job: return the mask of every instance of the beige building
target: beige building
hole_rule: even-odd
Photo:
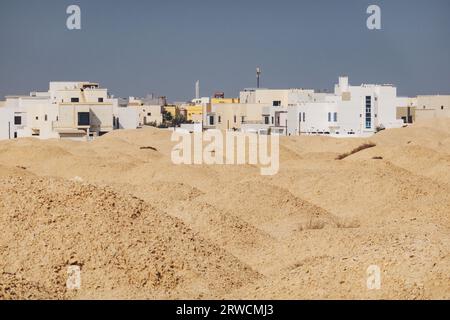
[[[257,89],[246,89],[240,92],[240,103],[260,104],[264,104],[270,106],[278,107],[282,106],[285,107],[298,105],[297,104],[298,101],[305,101],[313,98],[314,90],[298,89],[264,89],[261,88]]]
[[[115,101],[108,97],[107,89],[99,87],[99,84],[88,82],[51,82],[49,92],[52,105],[57,108],[57,120],[52,122],[53,131],[59,134],[59,138],[82,138],[90,136],[98,136],[114,130],[113,123],[113,108]]]
[[[417,121],[428,119],[446,117],[450,117],[450,95],[426,95],[422,96],[417,96],[417,106],[415,114]]]
[[[262,119],[263,109],[265,105],[253,103],[225,103],[223,104],[213,105],[213,110],[208,114],[206,127],[219,129],[222,130],[237,130],[241,129],[242,124],[246,124],[253,123],[257,124],[262,123]]]
[[[152,124],[160,125],[163,121],[162,110],[163,112],[163,105],[154,105],[146,104],[143,100],[134,98],[135,97],[130,97],[128,103],[128,107],[136,110],[138,114],[139,120],[139,126],[142,126]]]
[[[115,119],[114,110],[118,110],[118,101],[108,96],[107,89],[101,88],[97,83],[87,82],[50,82],[48,92],[31,92],[29,96],[6,96],[5,108],[13,111],[13,122],[9,121],[8,125],[12,130],[7,136],[11,138],[34,137],[42,139],[65,138],[84,140],[88,138],[102,135],[115,129],[114,123]],[[129,112],[121,112],[122,118],[130,117]]]

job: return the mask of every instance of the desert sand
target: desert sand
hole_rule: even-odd
[[[117,131],[90,142],[24,139],[0,142],[0,299],[450,299],[450,119],[419,123],[406,128],[384,131],[370,138],[335,139],[327,137],[282,137],[280,141],[280,172],[274,176],[261,176],[257,166],[192,166],[171,164],[170,153],[175,143],[170,141],[170,132],[151,128],[132,131]],[[71,265],[80,266],[82,283],[79,291],[66,288],[67,269]],[[381,289],[368,291],[366,270],[372,264],[381,268]],[[369,141],[377,145],[339,160],[335,158]]]

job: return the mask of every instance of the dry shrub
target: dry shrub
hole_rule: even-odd
[[[367,143],[365,143],[352,150],[352,151],[347,153],[341,154],[335,159],[338,160],[342,160],[346,158],[351,155],[355,154],[363,150],[371,148],[376,146],[376,144],[371,142]]]
[[[336,227],[345,229],[358,228],[360,227],[360,222],[356,219],[338,219],[340,220],[336,221]]]
[[[311,218],[304,224],[303,224],[299,227],[299,231],[310,230],[320,230],[324,228],[326,224],[323,220],[315,218]]]
[[[139,148],[142,150],[150,150],[157,151],[157,149],[151,146],[144,146]]]

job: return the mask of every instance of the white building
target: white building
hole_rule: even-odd
[[[397,120],[397,107],[399,103],[396,88],[391,85],[372,85],[350,86],[347,77],[340,77],[339,82],[335,87],[334,93],[317,93],[312,90],[296,89],[281,90],[259,89],[247,89],[240,93],[241,101],[247,101],[247,103],[259,103],[267,105],[263,110],[262,118],[260,123],[243,125],[242,131],[260,131],[265,129],[269,132],[275,132],[288,135],[309,134],[322,134],[340,137],[357,136],[369,136],[380,130],[399,127],[403,126],[403,120]]]

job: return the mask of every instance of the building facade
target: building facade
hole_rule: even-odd
[[[123,123],[127,123],[127,128],[137,128],[137,123],[132,119],[137,117],[131,110],[119,105],[118,100],[108,95],[107,89],[100,88],[99,84],[90,82],[50,82],[48,92],[31,92],[29,96],[7,96],[4,105],[5,110],[10,110],[9,113],[13,112],[13,121],[8,121],[10,132],[8,138],[34,137],[40,139],[63,138],[78,140],[84,140],[103,135],[115,129],[124,128],[120,123],[119,118]],[[4,119],[0,126],[5,127]]]
[[[415,113],[416,121],[437,118],[450,118],[450,95],[422,95],[417,97],[417,105]]]

